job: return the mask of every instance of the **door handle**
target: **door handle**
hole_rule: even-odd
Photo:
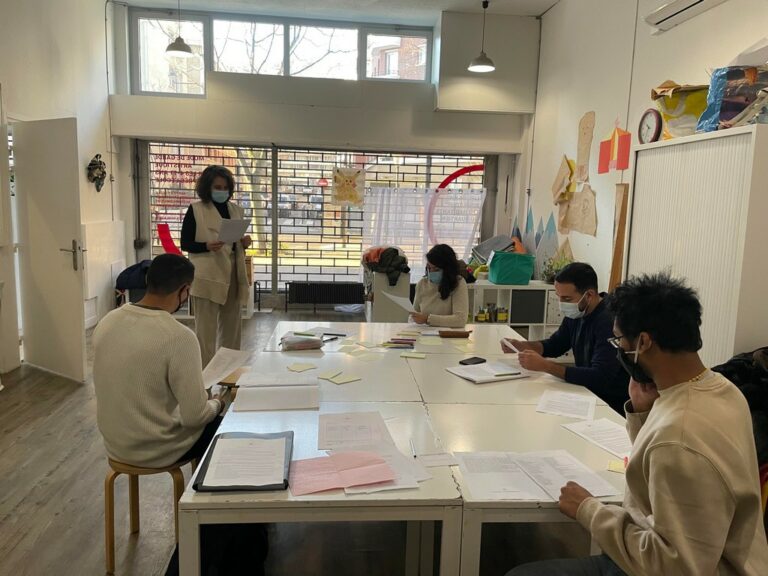
[[[72,249],[59,249],[60,251],[65,252],[70,252],[72,255],[72,262],[73,268],[76,272],[78,269],[78,247],[77,242],[74,238],[72,241]]]

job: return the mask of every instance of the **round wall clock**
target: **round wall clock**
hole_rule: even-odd
[[[640,120],[638,128],[638,138],[640,143],[644,144],[658,141],[661,135],[663,122],[662,117],[659,111],[653,108],[650,108],[644,112]]]

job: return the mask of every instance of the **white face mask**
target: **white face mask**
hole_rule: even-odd
[[[584,317],[586,311],[580,309],[579,305],[586,295],[586,292],[577,303],[569,302],[560,302],[559,307],[562,314],[566,317],[572,319],[578,319]]]

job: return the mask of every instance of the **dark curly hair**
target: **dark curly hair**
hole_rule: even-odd
[[[592,267],[588,264],[580,262],[574,262],[562,268],[555,278],[555,282],[569,284],[573,284],[579,293],[584,294],[588,289],[598,290],[598,283],[596,273]]]
[[[655,274],[644,274],[630,278],[618,286],[608,300],[608,306],[615,317],[616,324],[622,335],[632,340],[636,339],[641,332],[647,332],[660,349],[667,352],[697,352],[702,346],[700,331],[702,308],[695,290],[687,286],[684,280],[672,277],[668,271]]]
[[[459,264],[454,250],[448,244],[436,244],[426,255],[427,261],[434,266],[440,268],[443,272],[442,279],[438,288],[442,300],[447,299],[451,294],[458,284],[459,274]]]
[[[195,187],[196,194],[203,202],[207,203],[212,201],[211,190],[214,181],[217,177],[221,177],[226,180],[229,191],[229,196],[231,199],[235,186],[235,181],[232,172],[224,166],[218,165],[211,165],[204,169],[198,178]]]

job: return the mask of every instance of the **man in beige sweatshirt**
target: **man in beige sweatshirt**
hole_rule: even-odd
[[[165,467],[178,461],[201,457],[221,421],[224,402],[219,399],[209,399],[203,384],[200,347],[194,333],[171,316],[189,296],[190,286],[194,277],[194,266],[183,256],[164,254],[154,259],[147,273],[147,293],[140,302],[123,306],[107,314],[100,322],[94,332],[94,381],[97,403],[97,421],[108,455],[115,460],[133,465],[149,467]]]
[[[606,505],[572,481],[561,489],[560,508],[565,515],[575,519],[588,530],[605,554],[585,558],[548,561],[519,566],[507,576],[528,576],[536,574],[679,576],[732,575],[759,576],[768,574],[768,545],[763,523],[756,451],[748,406],[740,391],[724,377],[708,370],[699,359],[701,307],[695,292],[667,274],[631,278],[616,289],[609,304],[615,316],[613,345],[617,348],[618,359],[631,376],[629,389],[630,401],[626,403],[627,428],[634,447],[626,472],[626,490],[623,506]]]

